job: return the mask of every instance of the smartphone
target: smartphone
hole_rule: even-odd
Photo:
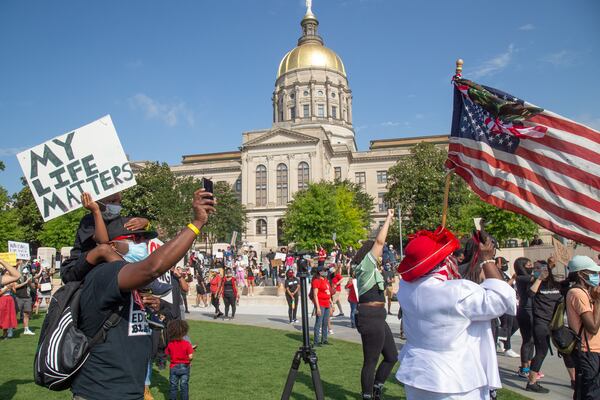
[[[213,181],[207,178],[202,178],[201,180],[202,188],[203,188],[208,192],[213,193],[214,188],[213,187]],[[213,199],[212,195],[210,198]]]

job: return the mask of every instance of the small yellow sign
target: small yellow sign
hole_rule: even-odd
[[[12,266],[16,266],[17,261],[15,252],[3,252],[5,253],[0,253],[0,258],[3,262],[4,261]]]

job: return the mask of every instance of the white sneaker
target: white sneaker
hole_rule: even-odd
[[[511,358],[518,358],[521,356],[515,352],[511,349],[504,351],[504,355]]]
[[[27,329],[24,330],[23,334],[26,335],[35,335],[35,333],[31,331],[31,330],[27,328]]]
[[[502,344],[500,343],[496,343],[496,349],[497,353],[502,353],[504,352],[504,348]]]
[[[334,333],[334,331],[330,329],[329,331],[329,335],[333,335]]]

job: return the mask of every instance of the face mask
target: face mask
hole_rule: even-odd
[[[501,265],[501,270],[505,272],[508,271],[509,268],[508,265],[503,265],[502,267]]]
[[[322,271],[321,273],[320,271],[320,275],[321,277],[325,277],[327,276],[327,272],[326,271]]]
[[[117,218],[119,216],[122,209],[122,206],[117,204],[105,204],[105,209],[102,213],[103,218],[109,220]]]
[[[141,261],[147,258],[149,254],[148,253],[148,245],[144,242],[137,244],[133,242],[129,242],[129,250],[123,257],[125,261],[132,263]]]
[[[542,272],[538,270],[536,270],[534,271],[533,272],[534,279],[535,277],[536,279],[540,277],[541,273]]]
[[[595,274],[589,274],[588,276],[587,283],[594,287],[595,287],[599,286],[600,282],[600,275],[597,273],[593,273]]]

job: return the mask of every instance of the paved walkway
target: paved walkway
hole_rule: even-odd
[[[233,321],[212,320],[214,308],[192,307],[190,302],[190,309],[191,313],[186,315],[190,319],[208,321],[219,323],[229,323],[256,326],[294,331],[301,331],[301,323],[289,325],[287,314],[287,306],[284,299],[280,297],[265,296],[249,297],[243,296],[237,309],[236,316]],[[552,392],[546,395],[539,395],[524,391],[526,380],[515,375],[520,362],[518,358],[510,358],[499,354],[498,358],[501,376],[504,387],[533,399],[556,400],[567,400],[572,399],[572,392],[570,388],[570,381],[562,360],[555,355],[548,354],[542,368],[545,378],[540,382]],[[334,332],[333,338],[360,343],[360,336],[356,330],[350,327],[349,312],[349,307],[347,303],[343,302],[345,317],[333,318]],[[399,347],[404,343],[399,337],[400,323],[396,316],[398,309],[397,303],[392,303],[392,311],[395,315],[389,316],[387,320],[393,332]],[[512,339],[513,349],[518,352],[521,341],[517,333]],[[314,318],[310,320],[312,328]]]

